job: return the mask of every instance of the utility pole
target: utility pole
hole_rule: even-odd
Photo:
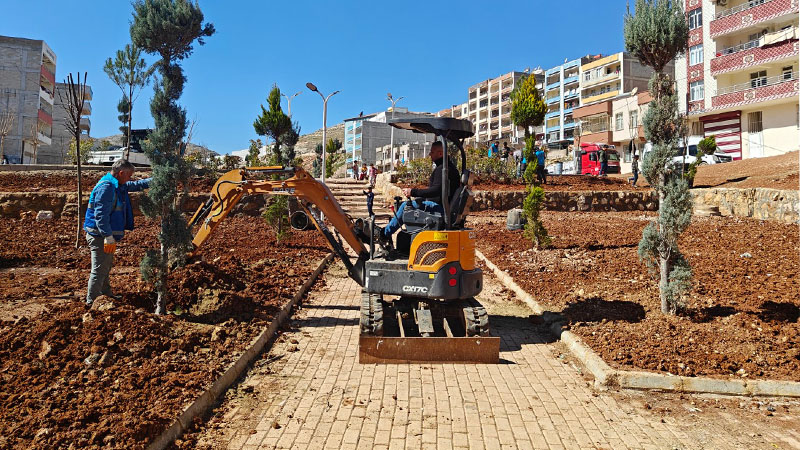
[[[394,160],[395,162],[395,151],[393,143],[394,128],[393,125],[390,129],[390,137],[391,159],[391,170],[394,171],[395,167]],[[405,97],[400,97],[396,99],[393,98],[391,93],[387,93],[387,98],[392,104],[391,108],[392,110],[392,119],[394,119],[395,104]]]

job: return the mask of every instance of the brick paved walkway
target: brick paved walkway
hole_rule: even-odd
[[[254,367],[239,387],[230,393],[216,415],[197,436],[199,447],[242,449],[263,448],[401,449],[406,448],[609,448],[789,448],[800,445],[799,420],[783,418],[780,426],[769,427],[768,417],[760,421],[724,409],[663,416],[617,394],[595,391],[572,366],[557,358],[561,344],[551,343],[527,319],[510,315],[492,317],[493,333],[502,337],[501,357],[506,364],[492,365],[361,365],[357,363],[359,286],[336,269],[327,276],[327,287],[312,295],[293,322],[294,329],[278,341],[268,356]],[[785,420],[794,420],[796,427],[787,426]]]

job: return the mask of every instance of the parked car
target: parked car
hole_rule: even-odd
[[[692,136],[687,139],[688,152],[684,146],[677,147],[671,163],[677,165],[684,164],[688,166],[696,161],[698,150],[698,144],[704,138],[697,136]],[[713,154],[701,156],[701,165],[706,164],[716,164],[733,161],[730,155],[718,151]],[[642,153],[642,160],[652,149],[652,144],[649,142],[644,145]]]

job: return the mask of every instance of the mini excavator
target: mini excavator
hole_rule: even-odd
[[[403,213],[404,229],[397,232],[395,250],[386,254],[376,254],[374,219],[353,219],[345,213],[326,185],[316,180],[301,167],[247,167],[227,172],[213,186],[210,198],[200,206],[189,221],[189,226],[194,230],[192,257],[198,253],[202,245],[243,196],[254,194],[286,195],[296,197],[301,208],[290,217],[294,228],[305,228],[309,222],[325,237],[329,246],[342,261],[350,277],[361,286],[359,361],[363,363],[402,363],[425,362],[462,363],[498,363],[500,337],[490,337],[487,310],[474,298],[483,288],[482,271],[475,264],[475,232],[467,228],[465,223],[472,200],[471,185],[474,177],[467,168],[463,140],[473,135],[471,122],[467,120],[431,117],[388,121],[391,126],[420,133],[434,134],[444,145],[442,204],[444,213],[430,212],[408,206]],[[460,184],[456,192],[448,192],[448,163],[448,148],[460,157],[461,169]],[[351,259],[341,239],[356,253]]]

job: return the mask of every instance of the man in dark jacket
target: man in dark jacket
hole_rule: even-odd
[[[125,159],[118,159],[112,166],[111,171],[101,178],[91,193],[85,217],[84,228],[91,251],[91,272],[89,277],[86,304],[91,305],[97,296],[104,295],[119,298],[113,294],[110,286],[109,277],[117,242],[123,239],[125,230],[132,230],[134,226],[133,211],[128,193],[142,190],[148,188],[150,179],[130,181],[135,167]]]
[[[428,188],[403,189],[405,197],[420,197],[424,199],[420,202],[410,200],[402,203],[389,223],[381,232],[380,239],[386,243],[391,242],[391,235],[399,229],[403,223],[402,218],[403,211],[410,204],[415,208],[430,212],[438,212],[444,215],[444,208],[442,204],[443,156],[443,147],[441,142],[437,141],[432,144],[429,155],[435,167],[431,175]],[[450,199],[460,185],[460,174],[452,161],[448,161],[448,193]]]

